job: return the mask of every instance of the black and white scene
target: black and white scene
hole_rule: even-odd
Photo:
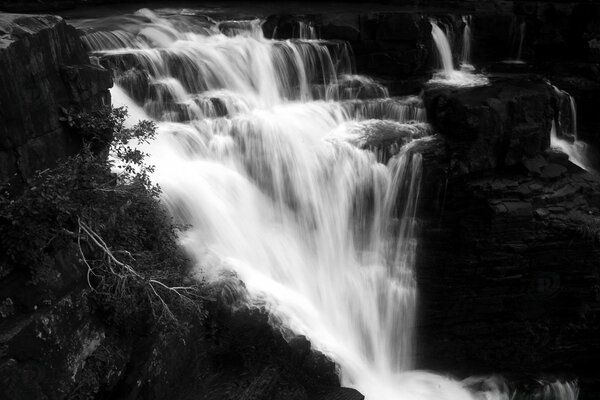
[[[0,400],[600,400],[600,0],[130,0],[0,0]]]

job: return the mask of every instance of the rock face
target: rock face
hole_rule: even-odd
[[[557,100],[552,88],[538,77],[513,79],[507,78],[493,78],[490,85],[470,88],[432,87],[425,90],[424,99],[430,123],[443,135],[449,139],[450,151],[454,153],[455,167],[462,173],[470,173],[500,167],[513,165],[524,157],[532,157],[547,148],[550,143],[549,134]]]
[[[85,109],[111,104],[108,89],[113,85],[110,72],[101,67],[92,65],[75,29],[56,16],[29,16],[14,14],[0,14],[0,182],[17,175],[17,180],[24,181],[36,170],[52,166],[57,159],[77,152],[81,147],[81,138],[67,131],[60,121],[60,107],[74,106]]]
[[[19,400],[89,398],[163,399],[172,397],[178,399],[236,400],[289,399],[299,400],[362,399],[357,392],[340,387],[335,364],[321,354],[311,350],[311,344],[304,337],[296,337],[287,342],[279,331],[272,329],[267,312],[242,308],[232,311],[229,305],[217,300],[208,305],[208,315],[205,321],[193,320],[185,321],[186,329],[182,331],[166,331],[160,334],[147,334],[150,328],[141,326],[134,331],[123,332],[108,324],[92,311],[88,299],[88,290],[70,288],[68,294],[48,307],[41,303],[37,312],[19,321],[12,321],[12,328],[7,330],[8,313],[0,319],[0,398]]]
[[[350,44],[356,60],[356,68],[359,73],[378,77],[387,80],[386,84],[392,89],[392,94],[407,93],[418,93],[425,74],[431,70],[433,49],[431,34],[431,26],[426,16],[412,12],[385,12],[363,13],[335,13],[311,15],[275,15],[268,17],[263,27],[265,36],[281,39],[298,38],[304,27],[308,27],[320,38],[330,40],[344,40]]]
[[[490,87],[452,90],[434,89],[426,93],[427,110],[440,137],[424,154],[425,191],[421,204],[422,226],[419,244],[417,273],[420,290],[419,357],[423,368],[453,371],[460,375],[503,373],[522,378],[535,371],[552,375],[580,377],[583,399],[597,398],[600,388],[593,366],[600,355],[598,342],[600,310],[600,178],[584,171],[570,163],[565,155],[547,150],[553,104],[552,95],[546,86],[533,80],[528,83],[520,81],[494,81]],[[524,90],[514,92],[513,85],[523,86]]]

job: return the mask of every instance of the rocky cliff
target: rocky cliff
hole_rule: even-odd
[[[61,108],[76,107],[83,110],[111,104],[108,89],[113,85],[110,72],[101,67],[92,65],[75,29],[58,16],[27,16],[16,14],[0,14],[0,182],[12,177],[21,182],[26,181],[35,171],[53,166],[57,159],[76,153],[82,146],[81,137],[69,132],[61,122]]]
[[[489,87],[460,89],[430,88],[424,93],[428,114],[440,136],[434,146],[425,152],[425,193],[421,204],[422,226],[419,242],[417,274],[420,290],[419,333],[421,367],[454,371],[461,376],[499,372],[519,380],[534,374],[580,378],[583,399],[595,399],[600,391],[593,367],[600,354],[600,347],[594,338],[599,335],[600,301],[600,178],[571,164],[565,155],[548,149],[550,125],[557,99],[547,84],[534,78],[494,79]]]

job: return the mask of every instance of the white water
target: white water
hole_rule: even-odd
[[[135,17],[141,19],[120,36],[130,43],[116,48],[113,34],[94,33],[88,44],[98,56],[129,63],[117,75],[119,83],[128,83],[124,77],[133,64],[147,72],[149,90],[143,100],[143,110],[119,87],[112,89],[114,105],[128,105],[140,119],[149,111],[159,123],[159,136],[148,150],[156,170],[154,177],[164,191],[164,200],[175,218],[192,226],[181,241],[197,262],[197,272],[216,284],[238,285],[232,271],[244,282],[250,305],[268,308],[286,328],[307,336],[315,347],[332,357],[339,365],[343,384],[357,388],[370,400],[435,400],[508,399],[507,394],[495,384],[483,390],[469,390],[470,382],[463,383],[427,372],[413,371],[414,325],[417,297],[413,267],[416,246],[415,219],[421,180],[421,155],[412,150],[415,142],[430,140],[419,98],[358,100],[359,92],[388,97],[371,78],[354,76],[343,47],[314,39],[282,42],[264,39],[256,21],[219,22],[196,30],[185,21],[168,19],[146,11]],[[340,82],[351,79],[350,91],[339,90]],[[379,143],[391,137],[397,139],[393,145]],[[389,157],[378,157],[375,150],[385,152]]]
[[[577,140],[573,142],[557,137],[556,124],[553,120],[552,124],[551,137],[551,147],[558,149],[569,156],[569,161],[583,169],[590,171],[591,169],[586,157],[587,149],[587,143]]]
[[[569,156],[569,160],[574,164],[588,171],[593,170],[587,157],[588,149],[588,144],[578,139],[577,122],[577,112],[575,99],[567,92],[553,86],[554,90],[558,94],[559,99],[568,101],[568,119],[570,123],[569,127],[562,126],[563,114],[562,108],[559,104],[559,112],[558,121],[552,121],[551,138],[551,147],[558,149]],[[557,127],[560,127],[563,135],[568,135],[572,137],[572,141],[567,140],[563,137],[559,137]]]
[[[431,84],[439,84],[464,87],[485,85],[489,83],[488,79],[484,75],[472,73],[473,67],[469,64],[465,63],[465,67],[461,70],[455,69],[454,65],[452,49],[449,41],[446,35],[435,20],[431,20],[432,36],[438,52],[439,57],[441,61],[442,67],[441,71],[437,72],[429,82]],[[470,29],[467,24],[465,30],[465,38],[468,32],[468,47],[470,52]],[[464,51],[465,45],[462,46]]]

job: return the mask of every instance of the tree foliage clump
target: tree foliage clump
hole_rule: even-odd
[[[64,120],[72,129],[82,134],[86,142],[80,153],[60,163],[56,168],[40,171],[32,178],[25,192],[13,194],[5,187],[0,194],[0,263],[25,273],[30,277],[29,283],[45,291],[49,301],[61,288],[61,281],[57,277],[65,258],[73,260],[90,289],[90,295],[98,311],[122,326],[150,319],[160,322],[180,324],[180,315],[195,312],[203,316],[201,283],[189,277],[190,264],[177,243],[177,230],[159,201],[160,189],[149,180],[153,168],[145,163],[145,154],[138,146],[153,139],[157,128],[152,122],[142,121],[131,129],[124,126],[126,110],[117,108],[87,113],[66,112]]]

